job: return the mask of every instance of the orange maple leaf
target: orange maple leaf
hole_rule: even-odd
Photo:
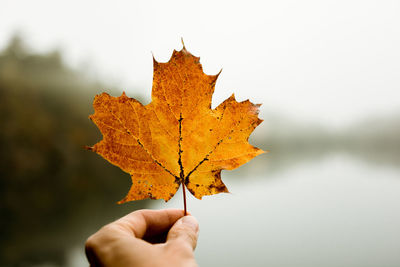
[[[248,101],[236,102],[234,94],[214,109],[211,109],[212,96],[218,75],[207,75],[203,72],[199,57],[192,56],[183,45],[182,51],[174,51],[170,60],[166,63],[159,63],[154,58],[154,72],[152,94],[152,102],[145,106],[136,100],[128,97],[124,93],[119,97],[113,97],[105,93],[96,96],[93,105],[96,112],[89,117],[98,127],[103,135],[103,140],[89,148],[131,175],[132,185],[127,196],[118,203],[148,198],[169,200],[176,193],[181,183],[185,194],[185,186],[196,198],[228,191],[221,179],[221,170],[233,170],[258,155],[265,152],[247,143],[250,133],[263,121],[258,118],[258,106]]]

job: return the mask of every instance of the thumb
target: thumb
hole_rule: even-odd
[[[168,245],[175,246],[183,246],[187,247],[191,250],[194,250],[196,246],[198,237],[199,227],[197,219],[190,215],[188,215],[181,218],[173,225],[169,231],[166,242]]]

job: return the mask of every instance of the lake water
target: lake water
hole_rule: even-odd
[[[223,172],[223,179],[231,193],[205,197],[201,201],[189,196],[188,209],[200,221],[200,236],[195,256],[200,266],[267,266],[308,267],[312,266],[337,267],[400,266],[400,169],[396,166],[385,166],[368,163],[344,154],[335,154],[277,170],[269,167],[267,157],[260,157],[255,164],[248,164],[236,171]],[[81,243],[70,248],[66,256],[66,266],[87,266]],[[182,208],[182,192],[178,191],[176,196],[168,203],[161,201],[150,201],[150,208],[158,209],[171,208]],[[264,167],[255,167],[266,163]]]

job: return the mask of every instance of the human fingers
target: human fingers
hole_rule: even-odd
[[[140,210],[131,213],[103,227],[97,232],[87,239],[85,246],[85,251],[90,264],[93,266],[129,266],[133,264],[125,264],[125,261],[132,262],[144,262],[149,261],[149,257],[152,258],[151,255],[159,253],[157,250],[151,248],[150,244],[141,240],[143,236],[151,236],[163,232],[167,233],[170,228],[178,219],[184,215],[183,210]],[[153,235],[148,235],[149,231]]]
[[[164,210],[139,210],[131,213],[125,216],[114,222],[116,224],[120,226],[128,232],[133,233],[136,238],[142,238],[146,235],[147,236],[152,236],[160,234],[168,231],[175,222],[180,218],[184,216],[184,211],[176,209],[166,209]]]
[[[101,228],[100,230],[87,239],[85,246],[85,252],[91,267],[110,266],[114,267],[137,266],[143,266],[137,263],[145,263],[150,258],[154,258],[158,251],[153,251],[150,244],[140,239],[135,238],[132,232],[128,234],[125,230],[121,230],[121,226],[114,222]]]
[[[181,218],[173,225],[168,234],[166,242],[167,246],[175,246],[192,251],[195,249],[197,242],[199,229],[199,225],[197,219],[190,215]]]

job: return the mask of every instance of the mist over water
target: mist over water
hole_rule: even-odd
[[[224,181],[228,184],[231,194],[220,195],[200,201],[193,199],[187,203],[190,211],[198,217],[202,228],[197,254],[200,266],[243,266],[251,262],[251,266],[398,266],[400,259],[398,253],[400,233],[398,229],[400,217],[397,211],[400,207],[400,197],[398,193],[400,189],[399,170],[395,168],[376,168],[343,154],[335,154],[272,173],[266,167],[264,174],[252,175],[250,164],[247,170],[236,174],[224,173]],[[165,204],[153,205],[160,209]],[[179,203],[179,198],[173,199]],[[171,206],[178,205],[171,202]]]

